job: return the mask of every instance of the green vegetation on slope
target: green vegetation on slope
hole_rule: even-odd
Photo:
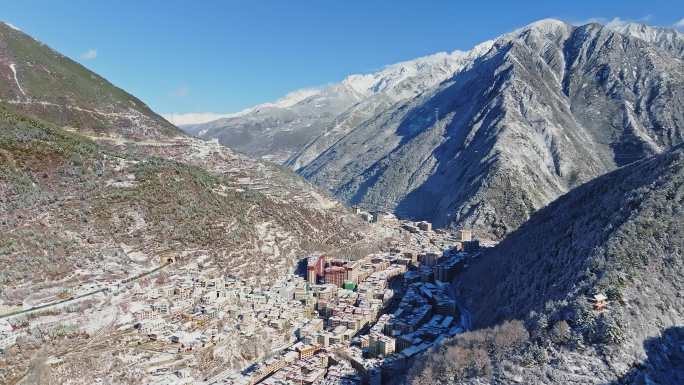
[[[183,135],[179,130],[149,109],[144,103],[83,66],[53,50],[22,32],[0,23],[0,64],[0,99],[22,114],[42,119],[60,126],[69,126],[91,131],[106,133],[122,133],[133,136],[172,136]]]
[[[234,175],[214,173],[200,167],[148,155],[142,146],[135,146],[137,150],[124,152],[103,147],[81,135],[2,109],[0,115],[0,201],[0,286],[18,282],[47,281],[60,279],[76,269],[97,269],[107,261],[123,269],[132,262],[127,253],[135,251],[135,263],[154,264],[159,254],[171,252],[177,255],[202,253],[233,274],[258,274],[258,267],[265,262],[270,269],[284,269],[295,263],[294,258],[307,252],[347,246],[359,240],[355,222],[344,222],[337,211],[317,208],[313,205],[281,198],[249,184],[243,185],[240,179],[256,180],[255,170],[245,169]]]

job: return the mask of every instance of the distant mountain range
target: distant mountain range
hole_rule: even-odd
[[[293,100],[251,109],[230,118],[193,127],[190,131],[204,138],[215,138],[236,150],[284,163],[351,206],[359,205],[372,209],[392,211],[404,217],[432,220],[437,226],[471,226],[497,238],[517,228],[533,212],[583,182],[628,163],[665,150],[683,141],[684,110],[682,102],[684,95],[683,35],[676,30],[633,24],[606,27],[596,23],[578,27],[550,19],[536,22],[469,51],[436,55],[390,66],[376,74],[351,76],[340,83]]]
[[[349,129],[381,111],[388,109],[400,101],[414,97],[424,90],[440,83],[468,64],[476,55],[485,51],[491,46],[491,41],[483,44],[471,53],[457,51],[450,53],[440,53],[410,61],[394,64],[376,73],[361,75],[351,75],[339,83],[318,89],[307,89],[296,91],[277,101],[256,106],[222,119],[203,124],[182,126],[186,131],[204,138],[217,138],[219,142],[248,155],[283,163],[297,154],[310,142],[329,130],[336,131]]]

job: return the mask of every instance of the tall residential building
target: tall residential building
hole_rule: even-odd
[[[311,284],[316,284],[319,278],[322,278],[324,274],[325,264],[325,255],[320,255],[318,256],[312,256],[308,258],[307,263],[307,281]]]
[[[333,284],[339,287],[343,286],[344,282],[347,278],[347,270],[345,267],[337,266],[332,266],[334,267],[329,267],[325,269],[324,274],[324,279],[326,284]]]
[[[458,240],[462,242],[471,241],[472,239],[472,234],[471,230],[467,229],[462,229],[457,231]]]

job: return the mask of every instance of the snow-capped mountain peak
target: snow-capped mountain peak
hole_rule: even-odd
[[[350,75],[340,82],[322,87],[297,90],[274,102],[264,103],[207,123],[183,127],[188,131],[205,138],[215,138],[241,152],[279,162],[284,162],[318,136],[331,130],[339,133],[352,126],[354,121],[366,119],[377,109],[389,108],[396,103],[410,99],[452,77],[455,73],[472,64],[476,58],[487,52],[493,46],[493,41],[486,41],[467,51],[442,52],[419,58],[390,65],[374,73]]]
[[[322,92],[320,88],[306,88],[304,89],[300,89],[289,93],[283,97],[271,103],[265,103],[258,106],[263,107],[268,107],[287,108],[293,106],[302,101],[310,97],[318,95]]]
[[[397,91],[396,87],[407,79],[412,79],[415,83],[413,88],[423,89],[428,88],[442,81],[465,66],[472,59],[481,55],[492,47],[493,41],[487,41],[478,45],[469,51],[456,50],[450,53],[442,52],[390,65],[377,72],[366,74],[353,74],[344,79],[342,84],[363,97],[368,97],[380,93],[386,93],[395,100],[398,100],[415,95],[404,89]]]

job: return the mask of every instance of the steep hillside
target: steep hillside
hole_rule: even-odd
[[[346,203],[395,211],[402,216],[431,220],[439,226],[471,226],[498,238],[518,227],[533,212],[580,183],[638,159],[661,152],[683,141],[684,135],[684,66],[680,59],[645,40],[616,32],[597,24],[575,27],[556,20],[543,20],[499,38],[486,53],[441,84],[336,134],[331,142],[326,134],[306,147],[317,149],[303,159],[294,158],[289,164],[310,181],[327,189]]]
[[[0,101],[18,113],[49,121],[59,126],[75,127],[79,130],[103,134],[114,133],[136,138],[175,136],[183,135],[181,131],[152,111],[142,102],[86,68],[9,25],[0,22]]]
[[[195,350],[174,347],[174,352],[146,348],[135,325],[147,317],[150,302],[157,305],[169,279],[182,281],[196,296],[172,303],[195,315],[215,294],[199,298],[197,286],[211,280],[248,282],[244,290],[256,292],[287,281],[301,259],[315,252],[347,257],[377,251],[391,233],[362,221],[352,212],[285,167],[248,158],[216,143],[187,136],[147,109],[142,103],[71,61],[3,24],[0,29],[0,59],[11,58],[12,82],[0,83],[0,262],[0,384],[87,383],[99,382],[137,384],[148,383],[150,365],[175,357],[192,369],[193,383],[212,372],[242,368],[288,343],[303,314],[292,311],[287,323],[263,324],[250,332],[240,327],[209,324],[199,316],[188,326],[194,330],[184,343],[195,345]],[[242,308],[221,308],[221,319],[240,322]],[[173,317],[168,326],[178,330],[188,319]],[[213,340],[209,346],[200,340]]]
[[[8,63],[12,74],[0,78],[0,157],[0,207],[3,214],[0,224],[0,260],[3,267],[0,280],[3,285],[19,282],[29,285],[40,280],[59,280],[90,261],[110,260],[118,273],[128,272],[132,261],[143,266],[155,263],[159,253],[170,251],[179,254],[204,253],[222,262],[226,272],[238,275],[259,275],[266,281],[292,267],[303,252],[316,250],[339,249],[362,240],[364,226],[345,208],[287,169],[251,160],[215,143],[188,137],[154,113],[138,100],[72,61],[4,23],[0,23],[0,62]],[[129,251],[138,255],[132,260],[128,256]],[[269,260],[265,269],[259,265]]]
[[[526,223],[495,247],[473,262],[458,280],[459,292],[478,330],[452,341],[451,346],[435,353],[427,365],[413,372],[415,383],[432,378],[433,383],[455,383],[473,381],[511,381],[529,384],[580,384],[637,383],[679,384],[683,380],[681,346],[684,341],[681,326],[684,322],[684,170],[684,148],[681,144],[672,150],[619,169],[575,189],[533,215]],[[607,295],[608,303],[605,311],[593,310],[590,300],[597,294]],[[481,352],[483,348],[486,355],[458,363],[450,360],[456,353]],[[464,368],[469,363],[480,363],[470,377]],[[444,364],[442,373],[453,374],[449,379],[435,369]]]
[[[249,155],[281,163],[288,159],[294,151],[298,150],[319,133],[323,127],[327,127],[337,115],[359,100],[359,96],[352,89],[339,85],[317,90],[303,90],[287,96],[275,102],[256,106],[233,116],[202,124],[185,126],[180,127],[187,132],[208,139],[212,138],[233,149]]]
[[[150,143],[119,142],[104,147],[76,133],[69,133],[49,125],[2,110],[0,137],[0,208],[3,213],[0,224],[0,286],[23,284],[27,287],[38,281],[58,281],[71,275],[75,270],[106,261],[112,264],[112,274],[124,274],[134,267],[155,266],[160,254],[190,255],[203,254],[225,267],[224,272],[241,276],[258,276],[266,282],[293,267],[302,253],[348,246],[364,239],[362,224],[340,205],[319,193],[307,183],[285,170],[261,164],[233,154],[223,148],[192,139]],[[175,158],[191,159],[184,163],[176,162]]]
[[[204,124],[183,127],[186,131],[204,138],[216,138],[223,144],[246,154],[282,163],[296,155],[298,163],[305,162],[310,153],[315,153],[322,142],[330,144],[339,138],[338,133],[355,126],[377,113],[390,108],[400,101],[413,97],[443,81],[471,61],[473,54],[456,51],[450,53],[440,53],[410,61],[395,64],[375,73],[351,75],[339,83],[318,89],[308,89],[297,91],[275,102],[256,106],[227,118]],[[305,146],[317,138],[317,144],[310,149]],[[476,53],[481,53],[489,43],[485,43]]]

